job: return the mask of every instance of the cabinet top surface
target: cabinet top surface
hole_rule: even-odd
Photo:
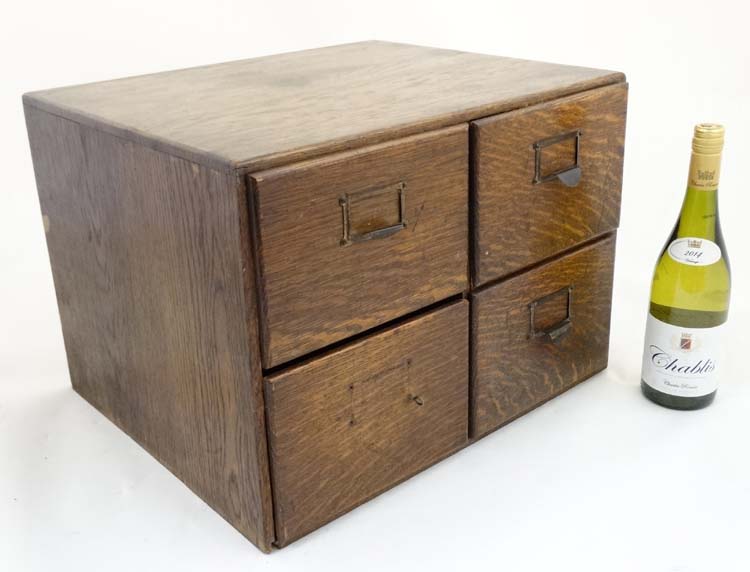
[[[219,168],[260,169],[408,135],[517,108],[594,87],[624,81],[623,73],[377,41],[369,41],[29,93],[24,98],[27,104],[185,158]]]

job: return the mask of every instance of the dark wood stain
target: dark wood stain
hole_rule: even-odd
[[[253,268],[249,266],[245,194],[241,178],[169,156],[29,107],[25,108],[42,211],[49,221],[47,239],[73,388],[145,448],[260,548],[268,551],[273,539],[271,501],[254,296],[246,296],[246,279],[252,279]]]
[[[468,285],[468,156],[467,129],[464,125],[356,151],[255,174],[252,179],[259,238],[259,269],[264,312],[267,327],[264,343],[264,365],[267,369],[465,290]],[[338,200],[348,193],[366,194],[399,184],[404,183],[406,228],[386,237],[342,246],[342,210]],[[368,206],[351,210],[358,221]]]
[[[268,378],[266,382],[270,450],[273,470],[277,542],[282,546],[342,514],[394,484],[430,465],[467,442],[468,376],[468,301],[459,301],[298,367]]]
[[[624,83],[578,94],[556,101],[477,121],[472,126],[475,152],[474,177],[475,284],[480,284],[513,272],[574,245],[615,229],[619,223],[627,93]],[[570,188],[557,181],[534,184],[535,142],[577,130],[581,131],[580,153],[581,181],[576,187]],[[557,144],[542,150],[544,172],[562,168],[572,160],[570,144]]]
[[[480,436],[510,421],[606,367],[608,352],[615,237],[611,235],[536,268],[484,289],[472,295],[473,352],[472,407],[472,436]],[[572,286],[571,329],[555,343],[543,337],[530,338],[530,303],[553,294],[540,305],[535,322],[538,329],[551,328],[565,317],[565,297],[557,293]]]
[[[27,103],[157,149],[220,169],[260,170],[329,153],[351,149],[456,124],[598,86],[624,81],[622,73],[393,43],[370,41],[55,89],[27,94]]]
[[[627,87],[620,73],[379,42],[368,42],[33,93],[23,100],[72,383],[76,391],[131,436],[262,550],[283,546],[433,464],[607,366],[607,358],[615,235],[619,214]],[[582,175],[575,188],[554,180],[533,184],[570,167],[575,155],[577,131]],[[533,144],[546,141],[538,174]]]

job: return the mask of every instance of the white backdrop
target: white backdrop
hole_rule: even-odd
[[[744,2],[573,1],[460,2],[244,1],[65,1],[5,3],[0,28],[0,151],[3,187],[0,193],[0,570],[349,570],[550,570],[747,570],[746,533],[750,525],[749,376],[742,364],[748,340],[750,256],[747,249],[750,138],[749,15]],[[630,85],[622,217],[616,269],[610,369],[455,456],[287,548],[268,557],[261,554],[175,478],[71,391],[22,112],[21,94],[27,91],[373,38],[625,71]],[[638,383],[649,282],[654,260],[678,213],[686,178],[692,125],[700,121],[721,121],[728,127],[721,183],[722,218],[734,273],[728,354],[717,402],[705,411],[685,413],[661,409],[640,397]]]

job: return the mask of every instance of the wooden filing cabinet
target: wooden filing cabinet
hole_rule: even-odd
[[[366,42],[26,94],[24,107],[73,388],[144,447],[262,550],[284,546],[420,471],[606,367],[615,237],[619,216],[627,89],[621,73],[380,42]]]

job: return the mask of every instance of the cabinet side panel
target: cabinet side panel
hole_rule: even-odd
[[[273,531],[252,263],[244,183],[235,174],[218,172],[132,143],[27,106],[25,110],[42,211],[46,219],[47,239],[73,388],[138,442],[261,549],[270,550]]]

